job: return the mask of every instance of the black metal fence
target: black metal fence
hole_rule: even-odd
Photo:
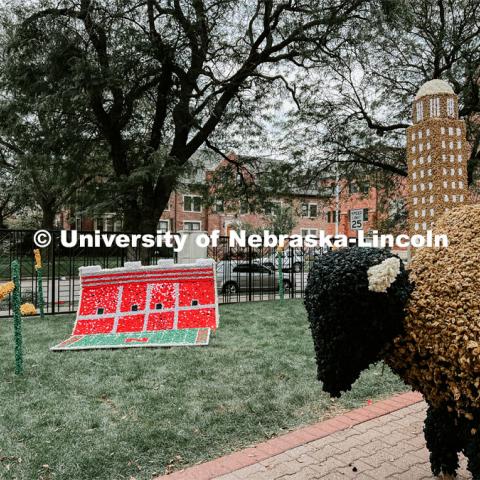
[[[287,247],[283,252],[279,253],[275,247],[230,247],[228,237],[221,237],[218,246],[208,250],[208,255],[216,261],[218,298],[221,303],[277,299],[280,295],[280,278],[283,278],[283,293],[285,298],[303,298],[309,270],[315,257],[322,254],[322,250],[318,248]]]
[[[312,248],[287,248],[281,256],[275,248],[229,247],[228,237],[221,237],[217,247],[208,249],[208,256],[216,260],[218,297],[220,303],[230,303],[273,299],[280,298],[280,276],[283,275],[284,294],[285,298],[303,298],[308,272],[315,256],[321,254],[321,250]],[[42,249],[43,269],[43,290],[45,302],[45,313],[50,314],[75,312],[79,301],[80,289],[78,268],[82,266],[99,265],[103,268],[111,268],[123,266],[125,261],[138,260],[143,256],[140,248],[122,248],[114,247],[83,248],[79,247],[65,248],[60,244],[60,231],[51,231],[52,242],[49,247]],[[13,260],[19,260],[20,268],[22,302],[37,303],[37,277],[35,272],[33,250],[35,246],[33,240],[34,231],[26,230],[0,230],[0,284],[11,280],[11,264]],[[175,256],[172,249],[162,248],[149,251],[149,264],[155,264],[159,258],[171,258]],[[0,316],[11,316],[11,300],[5,300],[0,303]],[[281,257],[281,274],[278,266]]]

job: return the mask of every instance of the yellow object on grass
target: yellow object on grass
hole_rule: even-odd
[[[23,316],[27,316],[34,315],[37,313],[34,305],[30,303],[26,303],[22,305],[21,304],[20,311]]]
[[[16,285],[11,281],[1,285],[0,286],[0,301],[4,299],[6,297],[13,291]]]

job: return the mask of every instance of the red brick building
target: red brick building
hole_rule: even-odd
[[[339,196],[338,232],[336,232],[336,198],[334,194],[329,201],[323,196],[312,194],[298,195],[286,198],[272,198],[272,203],[285,206],[290,204],[295,214],[296,225],[291,233],[300,234],[317,234],[319,230],[323,230],[328,234],[340,233],[349,236],[355,236],[355,232],[350,229],[349,216],[352,209],[363,209],[364,229],[366,231],[375,228],[377,212],[377,188],[364,184],[361,192],[356,184],[350,185],[342,181]],[[257,212],[250,211],[240,203],[239,208],[235,210],[227,208],[222,204],[217,204],[212,208],[207,208],[202,205],[202,199],[201,195],[186,191],[175,191],[169,203],[169,209],[164,211],[159,222],[159,229],[172,231],[189,230],[200,230],[209,232],[218,229],[222,235],[227,235],[230,229],[235,229],[244,223],[259,228],[268,225],[270,212],[261,211]]]
[[[356,232],[350,229],[349,215],[352,209],[363,209],[364,231],[368,231],[376,228],[379,215],[379,194],[376,187],[367,181],[361,182],[342,180],[336,185],[335,177],[322,179],[322,184],[317,190],[294,194],[283,198],[272,196],[270,203],[274,205],[291,206],[295,219],[295,226],[290,234],[316,234],[322,229],[328,234],[344,234],[350,237],[356,237]],[[207,183],[209,177],[215,169],[227,162],[215,156],[207,155],[203,152],[196,171],[186,180],[182,181],[182,186],[172,194],[167,208],[159,220],[158,229],[165,231],[197,230],[210,232],[216,229],[223,235],[227,235],[230,229],[235,229],[242,225],[248,224],[256,228],[267,227],[270,218],[274,213],[274,208],[262,209],[253,212],[243,201],[228,206],[218,201],[211,207],[205,207],[198,185]],[[122,227],[121,220],[115,213],[103,213],[93,217],[79,214],[71,219],[65,214],[59,218],[59,223],[65,228],[74,228],[81,230],[120,231]]]

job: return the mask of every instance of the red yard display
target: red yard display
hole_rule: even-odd
[[[167,346],[184,345],[208,345],[211,328],[215,330],[218,325],[218,305],[216,285],[215,265],[213,260],[199,260],[194,264],[175,264],[169,260],[161,260],[157,266],[142,266],[140,262],[127,262],[123,268],[103,269],[99,266],[80,267],[81,294],[74,331],[70,338],[56,346],[52,350],[74,350],[83,349]]]

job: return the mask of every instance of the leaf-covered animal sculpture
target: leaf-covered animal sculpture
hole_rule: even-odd
[[[385,250],[366,248],[344,249],[319,257],[310,271],[305,298],[315,348],[319,379],[324,389],[334,397],[349,389],[363,370],[376,361],[383,360],[412,388],[422,393],[429,406],[424,430],[433,474],[454,475],[458,465],[458,453],[462,451],[468,458],[468,467],[475,480],[480,480],[480,212],[480,206],[465,206],[451,210],[438,221],[434,231],[448,235],[449,248],[423,248],[416,251],[407,273],[400,259]]]

